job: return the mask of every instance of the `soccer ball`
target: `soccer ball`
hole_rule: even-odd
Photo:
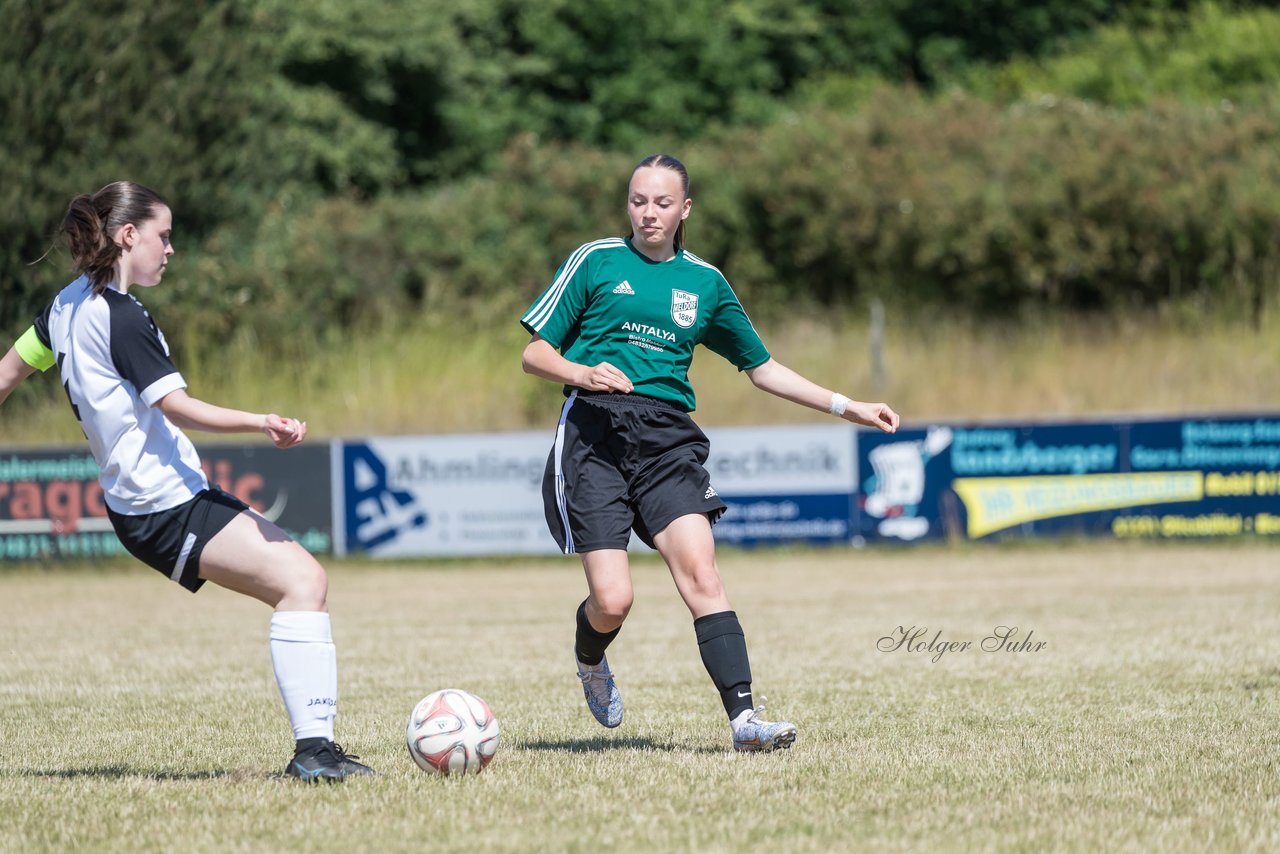
[[[486,767],[496,754],[500,736],[498,724],[488,704],[477,696],[458,689],[444,689],[430,694],[417,703],[409,717],[406,730],[406,739],[409,752],[415,763],[423,769],[444,775],[478,773]]]

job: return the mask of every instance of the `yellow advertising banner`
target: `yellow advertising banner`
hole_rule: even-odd
[[[967,533],[970,538],[976,538],[1024,523],[1077,514],[1167,503],[1198,501],[1204,497],[1204,473],[1200,471],[1170,471],[1164,472],[1122,473],[991,478],[958,478],[953,481],[954,490],[964,504],[968,518]]]

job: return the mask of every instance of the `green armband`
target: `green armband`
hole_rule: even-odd
[[[44,372],[55,364],[55,353],[41,342],[32,325],[16,342],[15,349],[20,357],[30,366]]]

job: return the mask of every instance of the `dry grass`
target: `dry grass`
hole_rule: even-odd
[[[1245,324],[1194,325],[1178,319],[1098,320],[1071,318],[1016,324],[977,325],[956,319],[890,316],[883,354],[887,377],[878,385],[872,375],[866,319],[848,313],[762,325],[762,333],[776,358],[822,384],[840,388],[855,398],[886,400],[909,421],[994,418],[1059,419],[1113,414],[1136,415],[1279,410],[1280,319],[1274,311],[1260,331]],[[267,363],[246,346],[232,346],[227,359],[197,367],[185,366],[193,395],[251,410],[270,410],[306,418],[313,438],[489,431],[550,428],[558,408],[559,388],[521,373],[518,357],[527,339],[513,315],[507,323],[483,328],[438,319],[409,323],[404,330],[314,344],[303,357]],[[759,392],[719,356],[700,350],[691,374],[699,397],[699,420],[704,426],[809,422],[816,414]],[[8,403],[0,427],[0,444],[16,445],[83,441],[59,390]]]
[[[343,685],[339,738],[383,773],[378,778],[311,790],[281,777],[290,739],[269,670],[266,609],[220,589],[189,596],[135,563],[0,572],[0,745],[0,850],[184,851],[337,849],[470,851],[1275,850],[1280,844],[1280,790],[1275,735],[1280,708],[1280,640],[1272,629],[1280,602],[1280,568],[1266,545],[1059,544],[1038,546],[807,552],[723,552],[720,563],[751,644],[756,688],[801,729],[794,749],[771,757],[734,755],[719,704],[698,659],[692,628],[660,562],[636,561],[637,605],[610,654],[628,705],[623,726],[607,732],[591,721],[568,662],[573,610],[585,587],[573,560],[335,565],[331,572],[332,605]],[[403,747],[403,719],[420,696],[446,685],[470,689],[494,705],[505,739],[493,765],[478,778],[444,780],[417,771]],[[911,624],[974,643],[1006,624],[1047,643],[1039,652],[954,651],[934,663],[927,652],[877,651],[877,640]]]
[[[908,420],[1067,419],[1114,414],[1132,416],[1213,412],[1270,411],[1279,410],[1280,315],[1257,331],[1245,323],[1191,325],[1176,319],[1102,320],[1073,317],[1028,322],[979,325],[955,319],[890,317],[884,348],[885,379],[878,384],[872,374],[866,318],[845,315],[796,322],[763,334],[776,358],[820,383],[839,387],[852,396],[889,402]],[[795,422],[812,418],[812,413],[761,395],[713,355],[695,362],[694,377],[699,393],[702,424]]]

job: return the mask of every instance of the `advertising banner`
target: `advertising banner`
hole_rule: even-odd
[[[1116,516],[1111,522],[1111,533],[1120,538],[1195,538],[1254,534],[1280,538],[1280,418],[1273,416],[1246,416],[1237,418],[1136,422],[1129,427],[1127,456],[1130,471],[1154,478],[1182,479],[1182,490],[1157,507],[1137,508]]]
[[[332,511],[331,450],[327,444],[304,445],[284,450],[267,445],[197,445],[209,483],[237,497],[283,529],[306,549],[315,554],[333,552]]]
[[[925,430],[903,429],[894,434],[885,434],[878,431],[858,431],[857,436],[857,465],[854,525],[859,541],[885,540],[907,542],[945,535],[944,520],[954,515],[954,494],[950,492],[952,429],[947,427],[931,427]]]
[[[939,536],[974,539],[1027,535],[1111,535],[1123,538],[1188,538],[1280,533],[1280,420],[1273,416],[1218,416],[1207,418],[1098,423],[939,426],[887,436],[865,433],[860,435],[859,462],[864,466],[858,501],[858,528],[865,537],[902,541]]]
[[[88,452],[75,449],[0,452],[0,559],[49,559],[125,555],[107,518],[96,462]],[[280,525],[309,550],[320,553],[331,549],[331,495],[329,485],[329,449],[323,446],[303,447],[282,451],[266,446],[201,446],[199,450],[209,482],[233,494]]]
[[[524,433],[369,439],[342,443],[333,478],[341,492],[335,528],[341,531],[338,550],[388,556],[513,554],[555,554],[559,550],[547,529],[540,490],[553,435],[547,430]],[[731,428],[707,431],[713,447],[708,463],[712,486],[730,507],[715,528],[717,539],[744,545],[772,542],[849,542],[854,458],[852,428],[825,425],[817,427]],[[645,548],[633,536],[631,548]]]
[[[541,500],[541,479],[554,436],[548,431],[501,434],[479,434],[371,439],[343,442],[334,457],[336,545],[339,553],[365,553],[384,557],[407,556],[558,553],[558,548],[546,527]]]
[[[73,558],[125,554],[107,518],[102,492],[97,480],[99,470],[92,456],[86,450],[71,450],[0,452],[0,559],[9,560]]]
[[[729,507],[713,531],[718,541],[733,544],[908,542],[941,538],[973,540],[1021,536],[1085,535],[1177,539],[1252,535],[1280,537],[1280,416],[1242,415],[1182,419],[1030,424],[938,424],[888,435],[843,424],[709,429],[711,486]],[[199,449],[209,482],[237,496],[277,523],[311,552],[362,553],[389,557],[557,553],[542,512],[541,483],[553,436],[550,430],[518,433],[375,438],[280,450],[264,445],[202,445]],[[78,448],[0,452],[0,560],[77,558],[124,553],[110,527],[93,457]]]
[[[729,507],[713,530],[717,541],[746,546],[784,542],[827,543],[849,543],[852,537],[852,511],[854,476],[854,429],[849,425],[823,425],[756,428],[722,428],[705,430],[711,442],[711,453],[707,463],[712,486]]]
[[[1180,488],[1178,484],[1138,480],[1116,474],[1126,471],[1124,424],[1112,423],[1079,423],[1071,424],[958,426],[953,429],[949,460],[952,477],[951,487],[958,499],[965,526],[955,533],[974,540],[994,533],[1105,533],[1108,527],[1104,512],[1162,500],[1168,491]]]

